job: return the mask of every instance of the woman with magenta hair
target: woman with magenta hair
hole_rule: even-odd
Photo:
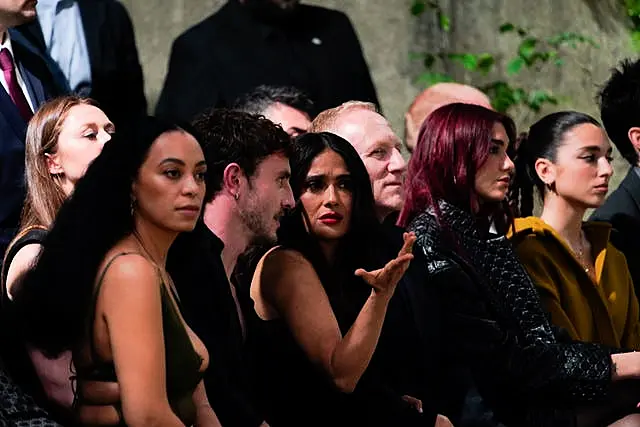
[[[551,325],[529,276],[520,263],[504,233],[512,223],[506,199],[515,167],[507,153],[516,135],[514,121],[502,114],[477,106],[457,103],[442,107],[430,115],[421,128],[416,149],[410,162],[406,184],[406,201],[399,222],[417,235],[416,249],[424,252],[429,275],[427,285],[435,288],[444,315],[443,324],[450,344],[444,349],[451,352],[452,362],[470,366],[479,391],[499,421],[509,426],[640,426],[640,415],[634,413],[640,398],[640,353],[622,353],[600,345],[572,341],[567,334]]]

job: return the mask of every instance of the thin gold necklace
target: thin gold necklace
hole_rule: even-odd
[[[577,260],[584,270],[589,276],[593,277],[594,274],[593,267],[590,260],[585,257],[585,243],[586,237],[585,239],[584,234],[581,230],[580,239],[580,245],[576,247],[576,245],[569,244],[569,245],[576,256]]]
[[[146,247],[137,231],[134,230],[132,234],[142,250],[148,259],[158,268],[159,268],[159,264],[158,263],[151,254]]]
[[[164,267],[160,266],[154,259],[153,257],[147,249],[138,233],[134,230],[132,234],[142,249],[146,256],[155,267],[157,268],[162,279],[166,284],[168,284],[176,300],[180,302],[178,295],[177,290],[174,283],[172,279],[166,271]]]

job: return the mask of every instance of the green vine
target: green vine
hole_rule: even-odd
[[[634,50],[640,50],[640,0],[624,0],[624,4],[627,14],[630,19],[632,24],[631,33],[631,40]]]
[[[510,77],[516,76],[525,69],[540,73],[550,66],[562,67],[567,48],[576,49],[578,45],[585,44],[598,48],[597,44],[590,38],[574,32],[563,32],[550,37],[538,37],[531,30],[509,23],[504,23],[497,30],[500,36],[516,36],[519,40],[517,50],[506,64],[503,74]],[[417,82],[422,85],[429,86],[439,82],[453,81],[450,75],[434,71],[438,61],[455,64],[470,72],[485,76],[495,69],[498,61],[494,54],[485,52],[477,54],[444,51],[412,54],[413,59],[421,59],[426,70],[418,78]],[[507,112],[515,106],[522,105],[535,112],[540,111],[544,104],[558,104],[558,98],[549,90],[541,88],[527,88],[514,85],[503,79],[497,79],[480,87],[490,98],[496,111]],[[418,16],[428,11],[436,12],[440,30],[446,32],[450,31],[451,22],[437,2],[421,0],[414,0],[411,9],[413,15]],[[640,5],[640,0],[635,1]]]

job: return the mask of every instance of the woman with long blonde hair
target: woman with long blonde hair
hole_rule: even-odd
[[[2,287],[2,307],[6,322],[11,322],[11,301],[23,275],[33,266],[42,248],[41,244],[48,229],[52,224],[60,207],[73,191],[76,183],[83,175],[88,166],[100,153],[105,143],[110,140],[115,128],[113,124],[91,99],[70,96],[66,96],[48,101],[35,113],[28,126],[25,144],[25,169],[27,192],[19,233],[9,246],[4,260],[1,279]],[[54,359],[47,358],[41,352],[27,348],[27,354],[19,336],[5,337],[3,358],[13,377],[54,413],[62,413],[72,405],[73,395],[71,383],[71,354],[67,352]]]

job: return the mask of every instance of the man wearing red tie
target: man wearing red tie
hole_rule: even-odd
[[[58,95],[63,91],[57,88],[54,79],[44,59],[37,53],[37,49],[13,28],[36,18],[35,0],[0,0],[0,76],[0,172],[0,263],[8,244],[16,232],[24,199],[24,146],[27,124],[33,113],[43,102],[52,96]]]

